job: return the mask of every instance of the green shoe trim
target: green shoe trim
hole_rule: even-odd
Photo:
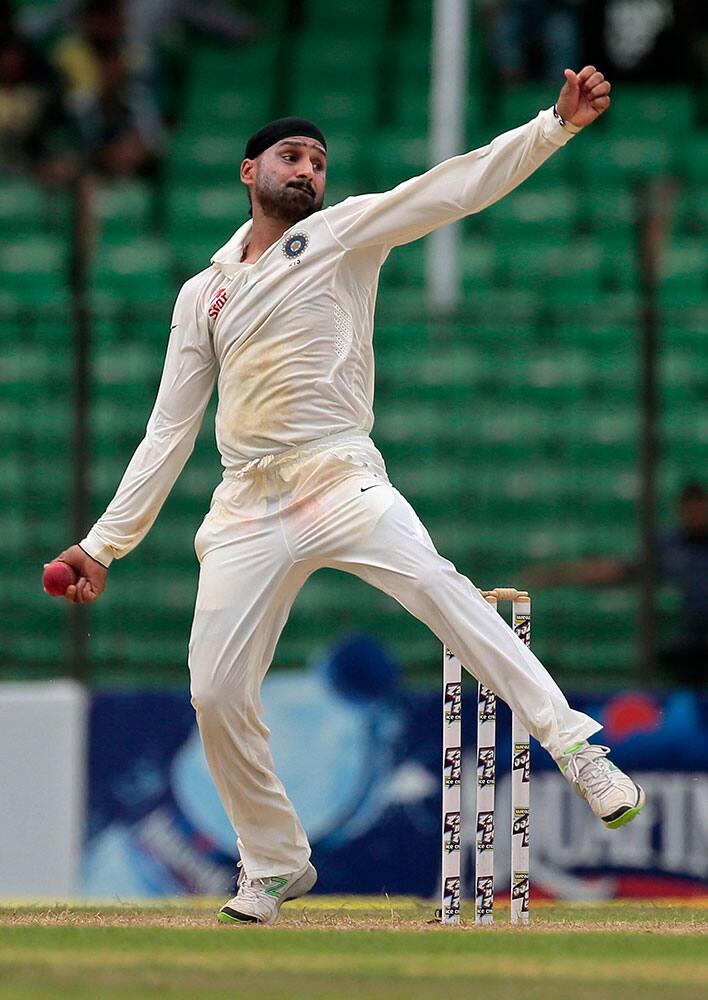
[[[278,899],[281,895],[282,891],[287,884],[288,880],[285,878],[277,876],[272,876],[271,881],[275,884],[265,890],[265,893]]]
[[[231,923],[242,924],[257,923],[257,921],[241,920],[224,912],[219,911],[217,915],[217,921],[224,923]]]
[[[585,740],[571,745],[563,751],[563,757],[567,757],[585,746]],[[563,772],[566,770],[568,765],[557,761],[559,769]]]
[[[644,807],[644,802],[642,804],[629,809],[618,818],[607,823],[605,823],[606,827],[613,830],[619,828],[628,823],[638,815]]]

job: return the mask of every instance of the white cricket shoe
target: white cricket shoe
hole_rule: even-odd
[[[317,880],[317,871],[309,861],[303,869],[286,875],[251,879],[247,877],[239,861],[240,872],[237,885],[237,894],[222,907],[218,914],[218,921],[226,923],[247,923],[272,924],[276,922],[280,908],[285,901],[301,897],[311,890]]]
[[[583,741],[568,748],[558,764],[561,771],[579,795],[587,801],[593,811],[609,829],[615,829],[628,823],[643,809],[646,799],[644,790],[607,758],[611,748]]]

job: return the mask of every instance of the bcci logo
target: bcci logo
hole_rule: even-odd
[[[447,854],[452,853],[459,852],[461,840],[460,837],[461,831],[460,812],[445,813],[444,822],[444,829],[443,833],[444,839],[444,849]]]
[[[491,876],[481,876],[476,879],[476,908],[477,918],[481,918],[492,915],[493,911],[494,891],[494,878]]]
[[[445,699],[444,703],[445,707],[445,720],[448,725],[461,722],[461,683],[455,682],[446,684],[445,689]]]
[[[444,761],[444,778],[446,787],[449,788],[461,785],[461,748],[456,747],[446,749]]]
[[[493,691],[485,686],[480,684],[479,693],[479,723],[490,722],[496,720],[496,696]]]
[[[494,846],[494,811],[478,812],[477,823],[477,851],[493,850]]]
[[[512,837],[521,836],[521,845],[524,849],[529,847],[529,812],[528,808],[522,807],[514,808],[512,831]]]
[[[460,878],[457,876],[445,878],[443,897],[443,908],[445,916],[452,916],[459,915],[460,911]]]
[[[288,237],[282,244],[282,252],[286,258],[296,263],[300,263],[299,258],[306,249],[309,243],[309,238],[307,234],[302,232],[298,232]]]
[[[495,747],[491,747],[480,747],[478,753],[477,775],[478,787],[494,786],[495,782]]]
[[[521,771],[521,779],[522,783],[528,783],[530,779],[530,748],[529,743],[514,743],[512,767],[512,772]]]
[[[526,614],[523,615],[519,614],[514,617],[514,631],[520,640],[527,645],[530,645],[530,632],[531,622],[530,615]]]
[[[512,879],[512,900],[522,899],[521,912],[528,912],[530,886],[528,873],[522,872],[514,872]]]

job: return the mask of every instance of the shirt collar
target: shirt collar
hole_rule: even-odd
[[[249,218],[220,249],[215,252],[211,258],[211,262],[218,266],[224,274],[233,274],[240,266],[244,248],[252,228],[253,220]]]

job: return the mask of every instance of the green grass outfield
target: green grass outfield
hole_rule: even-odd
[[[418,1000],[596,1000],[619,997],[641,1000],[687,1000],[708,995],[708,901],[535,905],[529,928],[510,928],[507,911],[499,907],[495,927],[476,928],[468,918],[458,929],[431,923],[433,903],[407,899],[309,897],[286,905],[276,927],[244,927],[217,924],[214,913],[220,901],[202,899],[152,905],[0,905],[0,1000],[71,998],[75,1000],[208,1000],[212,998],[252,998],[256,1000]]]

